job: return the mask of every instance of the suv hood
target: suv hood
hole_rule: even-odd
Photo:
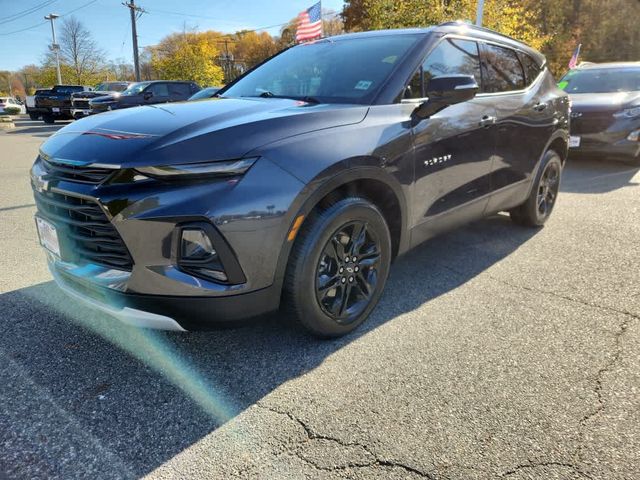
[[[132,167],[228,160],[239,158],[263,145],[286,138],[318,130],[362,122],[369,108],[361,105],[311,104],[295,100],[271,98],[230,98],[202,101],[154,105],[108,112],[78,120],[60,130],[42,145],[40,152],[48,158],[84,164],[95,163]]]
[[[616,93],[594,93],[570,94],[572,105],[573,111],[586,112],[618,111],[640,102],[640,92],[620,92]]]
[[[102,97],[112,97],[119,96],[121,92],[109,91],[87,91],[83,92],[76,92],[71,95],[72,99],[92,99]]]

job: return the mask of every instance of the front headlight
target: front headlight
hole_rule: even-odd
[[[615,114],[614,115],[615,117],[620,118],[632,118],[639,117],[640,115],[640,106],[625,109],[622,111]]]
[[[163,179],[176,179],[199,178],[211,176],[232,176],[244,174],[256,161],[258,157],[227,161],[211,162],[176,165],[156,166],[135,168],[139,173],[151,177]]]

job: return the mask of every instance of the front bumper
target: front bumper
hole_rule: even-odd
[[[91,114],[91,110],[88,108],[72,108],[71,111],[71,115],[76,119],[78,119]]]
[[[634,141],[627,139],[632,133],[640,130],[640,119],[612,119],[605,128],[599,131],[585,130],[583,124],[576,122],[571,128],[571,135],[580,137],[580,146],[576,148],[571,148],[569,153],[573,156],[598,156],[624,160],[629,160],[640,159],[640,141]]]
[[[48,252],[49,268],[61,288],[94,307],[126,322],[148,327],[170,329],[201,329],[222,322],[230,322],[257,316],[278,309],[281,292],[276,277],[280,253],[293,220],[289,207],[303,187],[302,183],[266,159],[260,159],[243,178],[214,180],[196,183],[161,182],[147,179],[135,180],[130,177],[136,174],[130,170],[119,170],[112,179],[96,185],[49,178],[44,186],[38,181],[47,173],[40,159],[33,165],[32,176],[39,216],[60,228],[62,259]],[[74,245],[65,244],[65,235],[72,237],[78,232],[65,233],[64,219],[44,208],[41,191],[43,187],[55,203],[60,201],[60,196],[82,203],[71,203],[76,211],[83,211],[95,217],[97,205],[101,208],[108,223],[114,227],[130,255],[132,261],[119,266],[73,258]],[[233,255],[243,274],[243,283],[223,283],[192,274],[177,263],[176,251],[180,227],[193,222],[207,222],[221,237],[213,245],[223,255]],[[221,242],[229,247],[226,251]]]

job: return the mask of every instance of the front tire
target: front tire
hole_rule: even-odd
[[[543,158],[530,195],[524,203],[509,212],[512,220],[518,225],[530,227],[541,227],[547,221],[553,210],[558,196],[562,169],[562,163],[558,154],[551,150],[546,152]]]
[[[55,120],[53,116],[49,114],[45,114],[42,118],[44,123],[47,124],[54,124]]]
[[[284,303],[295,318],[308,330],[316,336],[327,338],[342,336],[352,331],[365,321],[379,300],[387,280],[391,258],[391,241],[388,227],[380,210],[368,200],[357,197],[348,197],[337,202],[325,209],[311,214],[304,223],[291,253],[284,285]]]

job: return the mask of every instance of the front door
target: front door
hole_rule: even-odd
[[[475,98],[469,101],[448,107],[429,118],[416,124],[413,129],[415,163],[414,218],[413,223],[416,227],[412,236],[412,243],[417,244],[442,231],[482,216],[486,205],[491,186],[490,179],[492,158],[495,147],[495,124],[496,113],[491,99]],[[473,75],[481,85],[480,64],[478,46],[474,41],[455,38],[445,38],[432,50],[423,64],[421,71],[416,74],[422,77],[422,95],[430,78],[448,75]],[[410,85],[410,91],[415,96],[420,83],[415,76]]]

